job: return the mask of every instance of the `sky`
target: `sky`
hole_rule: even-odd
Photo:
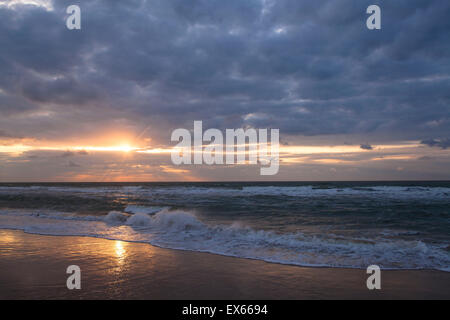
[[[397,0],[393,1],[359,0],[138,0],[118,1],[0,0],[0,182],[49,181],[150,181],[365,180],[450,180],[450,1]],[[170,139],[172,131],[178,128],[192,129],[195,120],[202,120],[204,129],[275,128],[280,132],[280,170],[275,176],[261,176],[259,165],[173,165],[169,154],[175,145]],[[81,7],[81,30],[68,30],[66,8],[73,3]],[[368,30],[366,8],[373,3],[381,7],[381,30]]]

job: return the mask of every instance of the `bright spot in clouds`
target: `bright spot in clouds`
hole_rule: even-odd
[[[53,11],[53,7],[52,2],[51,0],[0,0],[0,7],[5,6],[9,8],[14,9],[18,6],[21,5],[31,5],[40,7],[44,7],[47,11]]]

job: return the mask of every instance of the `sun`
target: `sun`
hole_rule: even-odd
[[[114,152],[119,152],[130,153],[130,152],[139,150],[139,148],[131,145],[127,143],[123,144],[121,144],[113,146],[80,146],[74,147],[71,149],[78,150],[93,151]]]
[[[117,148],[118,151],[126,152],[127,153],[132,151],[136,149],[131,146],[127,144],[122,144],[124,145],[119,145]]]

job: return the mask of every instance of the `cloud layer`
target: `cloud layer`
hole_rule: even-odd
[[[370,31],[365,28],[365,8],[374,1],[337,0],[333,1],[308,1],[214,0],[130,1],[115,3],[99,1],[79,1],[82,11],[82,31],[69,31],[64,27],[65,9],[71,1],[56,1],[51,12],[44,6],[29,5],[0,8],[0,92],[1,128],[14,135],[52,138],[57,134],[75,135],[81,131],[89,133],[100,124],[115,121],[121,126],[144,127],[151,124],[150,134],[166,141],[169,129],[189,124],[194,120],[205,120],[212,128],[250,126],[280,128],[282,133],[309,135],[390,132],[393,139],[430,139],[448,135],[450,103],[450,23],[448,17],[450,3],[446,1],[396,1],[382,4],[382,31]]]
[[[450,134],[450,2],[413,0],[380,1],[366,0],[245,0],[133,0],[127,1],[79,0],[82,16],[82,31],[70,31],[65,27],[66,9],[73,1],[29,1],[26,5],[17,0],[12,5],[0,4],[0,138],[58,141],[95,137],[103,132],[127,132],[134,136],[151,138],[154,145],[169,146],[171,130],[180,127],[191,128],[194,120],[203,120],[204,126],[222,129],[244,127],[279,128],[283,142],[320,137],[344,137],[365,150],[372,150],[371,143],[406,141],[420,141],[429,146],[447,147]],[[382,30],[369,31],[366,27],[366,7],[376,3],[382,8]],[[76,168],[79,164],[73,160],[68,166]]]

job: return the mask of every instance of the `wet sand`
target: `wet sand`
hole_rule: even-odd
[[[212,254],[163,249],[146,244],[82,237],[63,237],[32,235],[20,231],[0,230],[0,299],[220,299],[224,300],[233,299],[450,299],[450,273],[429,270],[405,271],[382,271],[382,290],[369,291],[366,286],[367,275],[365,270],[324,268],[309,268],[268,263],[260,261],[221,256]],[[78,265],[81,269],[81,290],[68,290],[66,286],[67,275],[66,268],[70,265]]]

